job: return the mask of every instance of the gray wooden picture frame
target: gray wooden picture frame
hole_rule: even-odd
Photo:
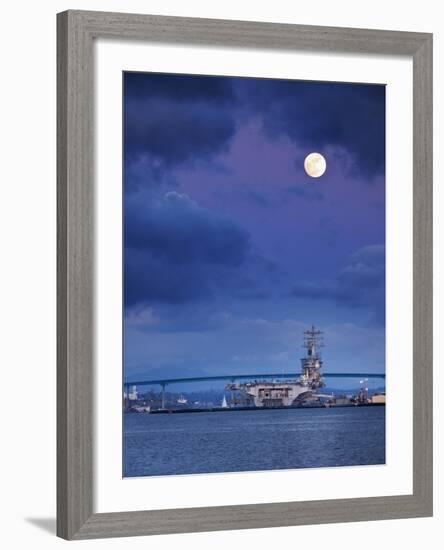
[[[207,531],[432,516],[432,496],[432,34],[420,33],[266,23],[82,11],[67,11],[57,15],[57,113],[57,188],[57,243],[58,251],[57,274],[58,317],[57,326],[57,532],[60,537],[72,539]],[[94,513],[93,476],[93,303],[94,252],[93,119],[93,43],[96,38],[132,39],[160,42],[244,47],[408,56],[413,59],[413,206],[414,291],[413,302],[413,380],[415,395],[413,413],[413,494],[364,498],[108,513]]]

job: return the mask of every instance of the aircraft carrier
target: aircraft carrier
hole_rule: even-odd
[[[255,407],[262,408],[289,407],[298,405],[310,400],[315,396],[322,397],[317,392],[324,384],[321,371],[323,363],[319,349],[323,346],[323,333],[313,326],[308,330],[304,332],[303,345],[306,349],[306,356],[301,359],[301,373],[298,379],[294,380],[266,381],[255,381],[243,383],[231,383],[226,386],[226,390],[240,392],[253,401]]]

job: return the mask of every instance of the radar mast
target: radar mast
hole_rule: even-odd
[[[307,349],[306,356],[301,359],[301,382],[312,389],[316,389],[324,385],[321,374],[321,370],[323,362],[318,348],[324,347],[323,338],[323,332],[317,329],[312,325],[311,329],[305,331],[303,347]]]

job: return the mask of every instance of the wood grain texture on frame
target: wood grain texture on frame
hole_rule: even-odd
[[[75,539],[237,529],[432,516],[432,183],[432,34],[424,33],[341,28],[83,11],[67,11],[57,15],[57,113],[57,210],[57,293],[58,297],[57,316],[57,534],[66,539]],[[413,59],[413,234],[414,277],[413,316],[413,382],[415,390],[413,429],[413,495],[211,507],[94,514],[93,509],[93,337],[94,223],[93,144],[93,41],[97,38],[132,39],[169,43],[216,45],[221,46],[409,56]]]

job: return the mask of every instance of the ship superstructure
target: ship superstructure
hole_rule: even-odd
[[[323,363],[319,349],[324,346],[323,339],[323,334],[320,330],[316,330],[313,325],[310,329],[304,332],[304,341],[303,345],[307,351],[305,357],[301,359],[301,371],[300,382],[305,385],[309,386],[313,390],[324,386],[321,374],[321,370]]]
[[[246,395],[253,403],[257,407],[271,407],[294,406],[299,404],[310,398],[315,394],[316,390],[324,386],[322,378],[321,370],[323,363],[319,350],[323,345],[323,333],[313,326],[303,334],[303,345],[306,349],[306,356],[301,359],[301,373],[298,379],[294,380],[274,381],[256,381],[244,383],[232,383],[227,385],[226,389],[230,391],[238,391]]]

